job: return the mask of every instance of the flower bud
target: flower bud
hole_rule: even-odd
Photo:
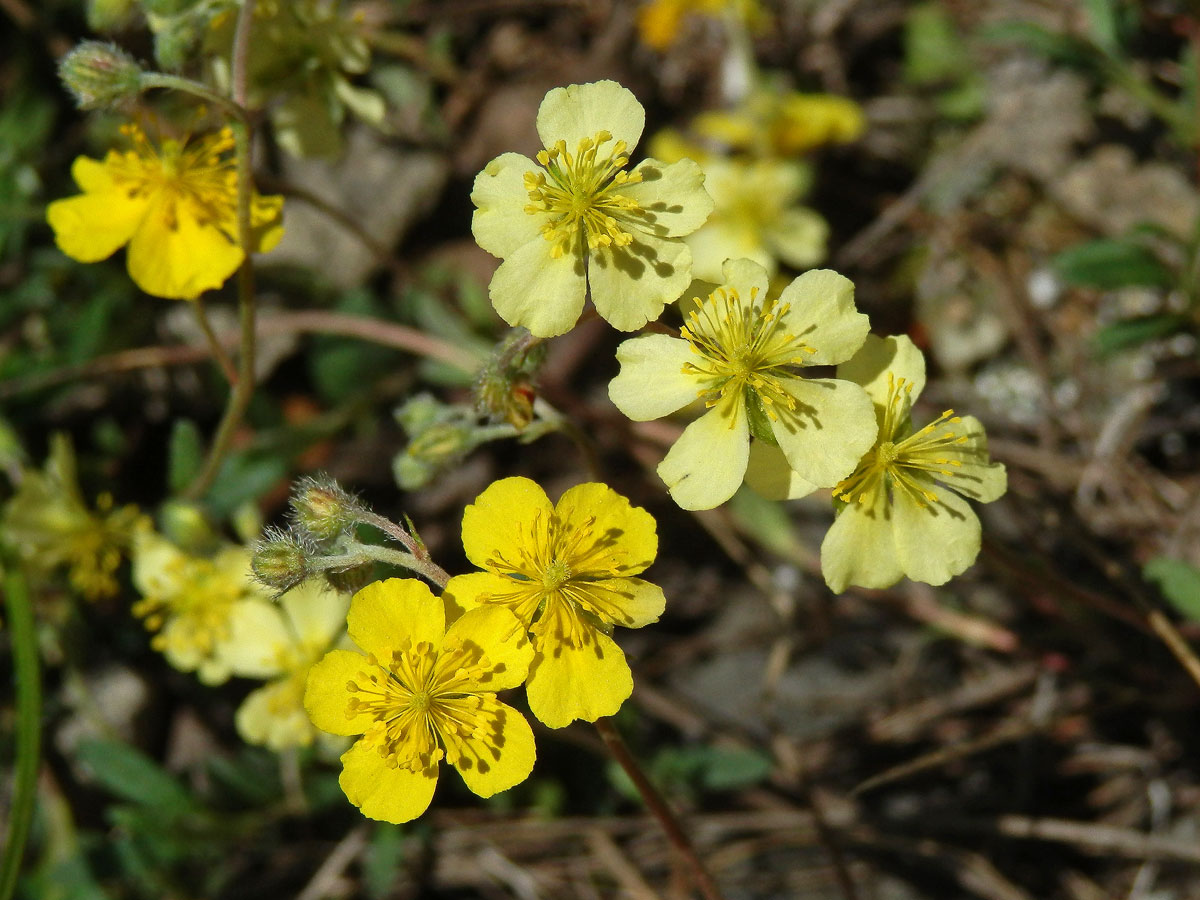
[[[95,41],[82,41],[59,62],[59,74],[63,83],[74,97],[80,109],[93,109],[111,107],[137,96],[141,90],[142,69],[132,57],[114,44]]]
[[[281,529],[269,529],[254,548],[251,561],[251,569],[256,579],[264,585],[282,594],[296,586],[313,574],[309,559],[314,551],[295,535]]]
[[[331,478],[321,476],[315,478],[307,477],[296,483],[291,500],[292,517],[296,527],[300,532],[319,542],[329,541],[350,530],[360,518],[363,508],[358,500],[342,488]]]

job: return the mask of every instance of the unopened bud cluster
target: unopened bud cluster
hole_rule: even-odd
[[[112,107],[135,97],[140,93],[143,71],[135,59],[115,44],[96,41],[84,41],[71,50],[59,63],[59,73],[61,80],[74,97],[80,109],[99,109]]]

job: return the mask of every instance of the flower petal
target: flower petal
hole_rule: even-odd
[[[478,572],[452,577],[444,590],[443,599],[447,604],[465,612],[487,603],[493,595],[505,595],[512,592],[515,583],[512,579],[489,572]]]
[[[472,232],[478,245],[493,256],[505,258],[530,241],[542,238],[540,228],[550,217],[546,214],[531,214],[524,211],[530,200],[524,182],[525,174],[543,171],[537,163],[518,153],[505,153],[489,162],[476,176],[470,198],[476,209],[472,218]]]
[[[363,741],[357,741],[341,758],[343,769],[339,782],[348,799],[368,818],[399,824],[415,819],[427,809],[432,799],[437,779],[438,769],[436,763],[426,770],[415,772],[405,768],[390,768],[375,748],[369,746]]]
[[[569,331],[574,325],[583,309],[586,288],[584,260],[579,255],[565,254],[557,259],[551,256],[552,244],[539,235],[512,252],[498,268],[489,284],[489,292],[494,308],[507,323],[514,326],[523,325],[538,337],[553,337]]]
[[[71,175],[80,189],[88,193],[98,193],[121,189],[117,185],[112,173],[124,166],[140,168],[142,163],[135,153],[110,151],[103,162],[98,160],[84,156],[77,157],[72,164]]]
[[[784,319],[790,331],[815,351],[805,357],[808,365],[831,365],[849,360],[861,347],[869,331],[869,321],[866,315],[857,312],[854,301],[854,285],[849,279],[832,270],[822,269],[808,271],[794,280],[780,295],[780,304],[790,304],[791,308]]]
[[[925,382],[925,363],[923,354],[907,336],[902,335],[883,338],[868,334],[862,346],[851,359],[838,366],[837,377],[862,385],[877,406],[885,405],[888,398],[888,372],[898,379],[902,377],[914,385],[910,397],[914,402],[923,389]]]
[[[593,628],[594,641],[577,647],[561,642],[547,643],[534,658],[527,685],[527,694],[530,710],[542,722],[550,728],[563,728],[576,718],[594,722],[598,717],[614,715],[632,692],[632,676],[622,651],[614,641],[602,632]]]
[[[880,489],[872,494],[867,502],[847,504],[838,514],[821,545],[821,570],[828,586],[834,593],[841,593],[849,584],[872,588],[885,588],[899,581],[905,575],[896,553],[891,507],[885,490]]]
[[[798,499],[814,492],[818,487],[800,476],[792,469],[782,451],[776,446],[756,440],[751,443],[747,468],[744,482],[759,495],[772,500]]]
[[[791,411],[776,407],[777,419],[771,423],[772,431],[791,468],[803,479],[819,487],[832,487],[852,472],[863,456],[874,444],[877,434],[877,424],[870,398],[860,387],[852,382],[836,379],[791,378],[781,383],[783,387],[796,401],[798,409]]]
[[[569,563],[575,575],[592,576],[617,575],[626,576],[641,573],[653,562],[657,552],[656,524],[654,518],[642,508],[632,506],[629,500],[604,484],[592,482],[574,486],[565,492],[556,506],[556,512],[565,532],[593,535],[592,543],[579,543]]]
[[[217,227],[199,222],[185,200],[159,196],[155,200],[130,240],[127,262],[129,273],[139,288],[151,295],[173,299],[194,299],[206,290],[220,287],[241,264],[243,252]]]
[[[238,733],[247,743],[267,747],[277,752],[292,747],[309,746],[315,736],[315,730],[296,694],[292,678],[274,681],[250,693],[239,707],[235,715],[235,723]]]
[[[657,468],[658,474],[667,485],[673,498],[683,509],[707,509],[716,507],[730,498],[743,481],[749,454],[749,427],[741,397],[723,399],[703,416],[688,426]]]
[[[409,638],[413,644],[426,641],[440,647],[445,631],[445,607],[441,600],[433,595],[424,583],[410,578],[393,578],[369,584],[353,596],[347,619],[348,633],[353,641],[366,652],[386,661]]]
[[[293,642],[280,609],[265,600],[243,600],[234,603],[228,612],[228,636],[217,645],[216,652],[233,674],[243,677],[266,679],[283,673],[282,657]]]
[[[302,643],[314,646],[327,646],[332,643],[335,637],[345,629],[350,598],[326,586],[321,579],[311,579],[286,593],[278,601],[294,632],[296,638]]]
[[[475,740],[463,742],[454,765],[471,791],[481,797],[490,797],[526,780],[532,771],[536,757],[534,736],[528,723],[518,711],[490,696],[481,696],[476,714],[489,722],[485,741]]]
[[[256,253],[266,253],[274,249],[282,239],[284,231],[282,221],[283,196],[277,195],[261,196],[256,193],[252,195],[251,214],[251,245]],[[233,231],[236,232],[236,220],[233,224]]]
[[[598,132],[607,131],[612,134],[615,141],[624,141],[628,150],[632,149],[641,137],[645,122],[645,111],[631,91],[614,81],[605,80],[597,82],[556,88],[546,94],[539,108],[536,121],[538,133],[545,147],[550,148],[559,140],[565,141],[568,152],[574,154],[580,140],[595,137]]]
[[[760,264],[744,258],[726,260],[722,267],[722,286],[737,292],[744,302],[748,302],[752,296],[757,298],[756,302],[761,302],[766,296],[769,289],[769,276],[767,270]]]
[[[494,482],[477,497],[464,511],[462,533],[464,548],[467,557],[475,566],[488,569],[490,560],[498,554],[511,558],[519,555],[538,515],[548,516],[553,509],[542,488],[530,479],[522,477],[509,477]]]
[[[830,228],[828,222],[816,211],[806,207],[793,207],[782,212],[778,218],[764,234],[764,241],[778,258],[795,268],[806,269],[823,261],[826,257]]]
[[[966,443],[946,448],[945,454],[948,459],[960,462],[961,466],[947,468],[951,475],[938,478],[956,492],[979,502],[991,502],[1004,494],[1007,488],[1006,468],[1000,463],[988,463],[987,437],[982,423],[972,416],[962,416],[960,422],[946,424],[946,430],[967,437]]]
[[[124,191],[110,190],[101,192],[87,193],[55,201],[49,204],[46,210],[47,221],[55,233],[56,244],[63,253],[77,261],[87,263],[94,262],[107,258],[131,239],[147,212],[149,204],[146,198],[140,195],[131,198]]]
[[[937,493],[939,500],[921,507],[907,494],[895,492],[893,506],[894,535],[897,557],[905,575],[913,580],[940,586],[963,572],[975,561],[981,547],[981,529],[979,521],[967,502],[948,489],[927,484],[922,486]]]
[[[576,590],[572,592],[572,598],[578,607],[584,608],[606,623],[635,629],[658,621],[665,608],[665,595],[659,586],[639,578],[628,577],[607,579],[588,582],[586,592]],[[582,599],[580,593],[587,593]]]
[[[636,166],[635,172],[641,176],[641,181],[620,186],[619,193],[638,202],[640,211],[630,216],[641,230],[659,237],[680,237],[694,232],[704,224],[713,210],[713,199],[704,188],[705,174],[699,165],[690,158],[667,164],[649,158]]]
[[[695,400],[700,392],[699,380],[683,371],[684,366],[693,360],[695,355],[687,341],[661,334],[649,334],[626,340],[617,348],[616,357],[621,366],[619,374],[610,382],[608,391],[611,400],[624,415],[635,421],[648,421],[668,415]]]
[[[328,653],[311,667],[307,675],[303,704],[312,723],[321,730],[333,734],[345,736],[363,734],[375,720],[371,714],[361,712],[352,716],[347,715],[348,702],[351,695],[347,687],[348,682],[355,681],[368,666],[367,660],[361,653],[336,648]]]
[[[507,609],[500,606],[488,605],[467,611],[447,630],[442,647],[449,647],[456,641],[476,645],[494,667],[485,679],[477,683],[481,691],[493,692],[518,686],[525,680],[534,652],[524,625]]]
[[[601,316],[618,330],[633,331],[658,318],[666,304],[678,298],[691,282],[691,251],[683,241],[662,239],[643,233],[634,232],[632,243],[625,247],[602,247],[589,252],[588,281],[594,305]]]

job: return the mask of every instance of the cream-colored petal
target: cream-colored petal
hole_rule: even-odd
[[[361,649],[385,661],[409,639],[414,644],[426,641],[438,647],[445,633],[445,607],[441,600],[433,595],[424,583],[410,578],[392,578],[368,584],[352,597],[346,625],[350,636]]]
[[[693,277],[719,284],[724,281],[724,266],[727,260],[736,259],[748,260],[760,266],[771,276],[777,269],[776,260],[766,247],[757,228],[748,226],[742,219],[715,218],[687,237],[686,242],[693,253]]]
[[[938,478],[958,493],[978,502],[991,502],[1004,494],[1007,488],[1006,468],[1001,464],[989,462],[986,433],[982,424],[977,418],[963,415],[960,422],[947,424],[944,429],[967,438],[964,443],[946,449],[945,457],[960,464],[947,466],[944,471],[951,472],[949,476],[942,475]]]
[[[489,162],[476,177],[470,197],[476,208],[472,218],[472,232],[478,245],[493,256],[504,258],[531,241],[541,238],[540,228],[551,218],[545,213],[527,213],[524,207],[531,202],[523,181],[525,174],[543,172],[540,166],[529,158],[517,153],[505,153]]]
[[[475,684],[479,691],[494,692],[515,687],[525,681],[534,652],[524,625],[505,607],[493,605],[487,605],[465,612],[447,631],[443,647],[452,648],[459,642],[468,651],[486,656],[491,668],[484,679]],[[447,656],[458,661],[457,656]]]
[[[265,679],[284,673],[283,661],[287,652],[293,645],[293,638],[278,607],[266,601],[258,600],[240,600],[231,606],[228,616],[228,633],[214,650],[233,674],[243,677]]]
[[[130,240],[145,216],[149,205],[145,197],[129,198],[124,192],[112,191],[89,193],[54,201],[46,209],[46,220],[55,233],[55,241],[61,251],[76,261],[90,263],[105,259]]]
[[[913,580],[935,585],[943,584],[964,571],[975,561],[981,547],[981,529],[979,521],[967,502],[946,488],[926,483],[924,488],[938,494],[939,501],[919,506],[909,495],[896,491],[892,510],[897,558],[905,574]]]
[[[678,505],[685,509],[713,509],[733,496],[743,479],[749,455],[749,431],[747,417],[740,397],[724,398],[703,416],[689,425],[656,469]]]
[[[524,244],[507,257],[494,274],[489,286],[491,300],[498,314],[511,326],[523,325],[538,337],[553,337],[567,332],[573,327],[583,309],[586,291],[585,266],[582,256],[566,254],[556,259],[551,256],[552,244],[539,236]]]
[[[914,402],[923,389],[925,382],[925,363],[923,354],[907,336],[901,335],[882,338],[869,334],[858,352],[848,361],[838,365],[837,377],[861,384],[877,405],[882,406],[888,401],[888,372],[896,379],[903,378],[913,385],[910,397]]]
[[[339,782],[348,799],[368,818],[399,824],[413,820],[425,812],[431,802],[436,785],[438,770],[436,763],[426,770],[415,772],[405,768],[389,768],[381,757],[377,749],[370,747],[363,741],[358,741],[341,758],[343,769]]]
[[[790,466],[779,447],[756,440],[751,443],[747,468],[745,476],[745,483],[758,494],[768,499],[775,500],[797,499],[808,495],[817,490],[817,486],[798,475]]]
[[[281,679],[270,683],[250,693],[239,707],[235,715],[235,725],[240,736],[248,743],[259,746],[265,746],[274,751],[279,752],[291,747],[301,747],[311,745],[316,732],[297,696],[290,679]]]
[[[632,505],[627,498],[601,483],[589,482],[572,487],[563,494],[556,506],[557,516],[565,532],[588,536],[576,544],[570,559],[566,560],[576,577],[629,576],[643,572],[653,561],[657,552],[656,520],[645,510]]]
[[[293,630],[294,635],[300,642],[312,646],[329,646],[345,628],[350,599],[348,595],[337,592],[324,583],[324,579],[312,578],[284,594],[278,601]]]
[[[563,728],[577,718],[591,722],[601,717],[614,715],[632,692],[632,676],[622,651],[612,639],[598,630],[593,629],[594,640],[581,646],[546,642],[534,659],[527,685],[527,696],[530,710],[544,724],[552,728]]]
[[[536,759],[536,749],[533,733],[527,721],[518,711],[490,696],[479,697],[480,705],[476,713],[488,722],[488,733],[485,741],[473,740],[464,743],[461,754],[453,763],[469,789],[478,796],[489,797],[525,781],[531,773]]]
[[[754,296],[756,303],[761,303],[766,296],[769,289],[769,274],[763,266],[749,259],[728,259],[722,266],[722,286],[735,291],[747,302]]]
[[[236,271],[243,258],[242,251],[216,227],[198,222],[187,202],[159,196],[151,207],[130,240],[127,261],[129,273],[139,288],[151,295],[171,299],[194,299],[206,290],[218,288]]]
[[[653,159],[646,159],[634,169],[642,181],[621,186],[619,193],[636,201],[640,210],[630,216],[641,230],[659,237],[678,237],[692,233],[704,224],[713,210],[713,201],[704,187],[705,176],[699,165],[691,159],[684,159],[667,165]]]
[[[547,518],[554,509],[541,487],[530,479],[518,476],[501,479],[491,484],[464,511],[462,533],[464,548],[467,558],[478,567],[487,568],[494,556],[501,555],[511,561],[518,560],[537,517]]]
[[[803,479],[819,487],[832,487],[852,472],[863,456],[874,444],[877,434],[877,424],[871,400],[864,390],[852,382],[836,379],[790,378],[782,386],[796,401],[797,409],[789,411],[776,407],[777,419],[771,422],[771,427],[780,448],[792,469]]]
[[[885,491],[879,490],[870,495],[865,503],[851,503],[841,510],[823,540],[820,553],[822,574],[829,588],[837,594],[851,585],[872,588],[886,588],[899,581],[905,575],[897,556],[893,532],[892,511]]]
[[[830,365],[848,361],[862,346],[870,328],[868,317],[858,312],[854,302],[854,286],[851,281],[833,270],[822,269],[808,271],[795,279],[781,294],[779,303],[791,306],[784,318],[790,332],[815,351],[805,357],[809,365]]]
[[[687,341],[661,334],[649,334],[624,341],[617,349],[616,356],[621,368],[617,376],[610,382],[608,391],[611,400],[624,415],[635,421],[648,421],[668,415],[695,400],[701,391],[698,380],[684,371],[684,367],[695,359],[695,353]]]
[[[186,570],[187,557],[175,545],[155,531],[139,530],[134,536],[132,556],[132,580],[138,592],[147,597],[170,597],[184,589],[188,586],[180,581],[180,574]]]
[[[538,133],[545,147],[550,148],[559,140],[565,141],[568,152],[574,154],[580,141],[585,138],[593,138],[601,131],[609,132],[615,141],[624,141],[630,151],[640,139],[645,123],[645,113],[643,107],[629,90],[611,79],[597,82],[556,88],[546,94],[540,106],[536,121]]]
[[[691,254],[686,244],[678,240],[660,239],[644,233],[634,233],[632,243],[625,247],[601,247],[589,252],[588,269],[588,282],[595,307],[601,316],[618,330],[633,331],[658,318],[666,304],[678,298],[691,282]]]
[[[794,207],[784,211],[779,217],[764,233],[764,241],[778,258],[797,269],[806,269],[822,262],[827,256],[830,228],[828,222],[816,211],[806,207]]]

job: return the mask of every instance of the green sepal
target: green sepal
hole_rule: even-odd
[[[757,394],[747,389],[744,395],[750,433],[755,438],[772,446],[778,446],[778,442],[773,431],[770,419],[767,414],[760,398]]]

